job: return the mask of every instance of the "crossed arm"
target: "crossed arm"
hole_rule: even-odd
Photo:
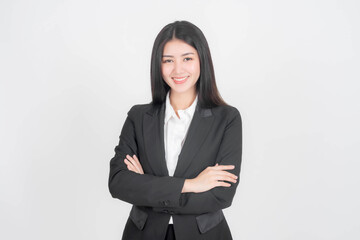
[[[237,182],[237,176],[231,173],[224,171],[225,170],[229,170],[234,169],[235,165],[221,165],[221,166],[216,163],[215,167],[210,167],[206,169],[194,179],[185,179],[184,185],[182,189],[181,193],[191,192],[198,193],[207,191],[215,187],[219,186],[230,187],[231,184],[223,182],[224,180],[231,181],[235,183]],[[129,170],[139,174],[144,174],[141,164],[136,155],[131,156],[126,154],[124,161],[127,166]]]
[[[119,144],[115,149],[116,154],[110,163],[109,190],[114,198],[117,198],[135,205],[152,207],[153,210],[161,212],[165,209],[172,214],[201,214],[209,212],[213,212],[230,206],[235,193],[239,181],[234,181],[235,177],[239,175],[240,171],[242,146],[242,126],[240,113],[235,109],[226,127],[219,151],[216,159],[217,165],[208,167],[204,170],[194,179],[187,179],[167,176],[163,177],[156,176],[144,173],[139,160],[136,155],[137,152],[134,125],[132,112],[133,107],[129,112],[120,136],[120,140]],[[231,184],[222,181],[229,181],[234,182]],[[230,165],[234,166],[232,171]],[[231,170],[231,173],[225,170]]]

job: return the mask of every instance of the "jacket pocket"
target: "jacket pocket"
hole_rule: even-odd
[[[140,231],[141,230],[143,229],[145,224],[148,217],[148,214],[144,211],[142,210],[138,207],[134,205],[133,206],[130,212],[130,218]]]
[[[215,212],[211,212],[200,215],[196,217],[197,224],[199,229],[201,233],[204,233],[215,227],[217,225],[225,218],[223,213],[221,209]]]

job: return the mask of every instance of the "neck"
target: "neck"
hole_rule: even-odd
[[[173,92],[170,89],[170,94],[169,99],[170,97],[170,102],[172,106],[175,111],[179,110],[183,110],[189,107],[194,101],[196,97],[196,91],[194,92],[179,93]]]

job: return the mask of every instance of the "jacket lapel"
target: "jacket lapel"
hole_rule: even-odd
[[[169,176],[167,168],[165,156],[164,135],[165,101],[160,108],[152,108],[144,114],[143,129],[143,135],[146,153],[151,167],[156,176]],[[196,154],[199,150],[203,142],[210,131],[214,118],[210,108],[202,108],[197,104],[193,117],[190,124],[184,144],[178,158],[177,166],[175,170],[174,177],[182,177],[192,161],[193,161]],[[201,162],[201,159],[196,160]]]
[[[163,135],[164,135],[164,126],[165,106],[164,102],[161,107],[162,108],[157,108],[151,107],[149,111],[144,114],[143,125],[143,134],[145,149],[145,151],[151,167],[156,176],[169,176],[165,159],[164,139]]]
[[[174,173],[174,177],[179,177],[184,176],[187,169],[192,162],[193,161],[201,161],[201,159],[194,159],[197,153],[200,149],[210,130],[213,123],[214,117],[213,117],[211,109],[200,108],[198,104],[194,113],[193,118],[190,124],[186,138],[181,151],[178,158],[177,166]]]

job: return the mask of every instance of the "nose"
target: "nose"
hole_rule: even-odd
[[[182,73],[182,67],[183,69],[182,62],[180,61],[175,61],[174,68],[173,70],[174,74],[178,74]]]

